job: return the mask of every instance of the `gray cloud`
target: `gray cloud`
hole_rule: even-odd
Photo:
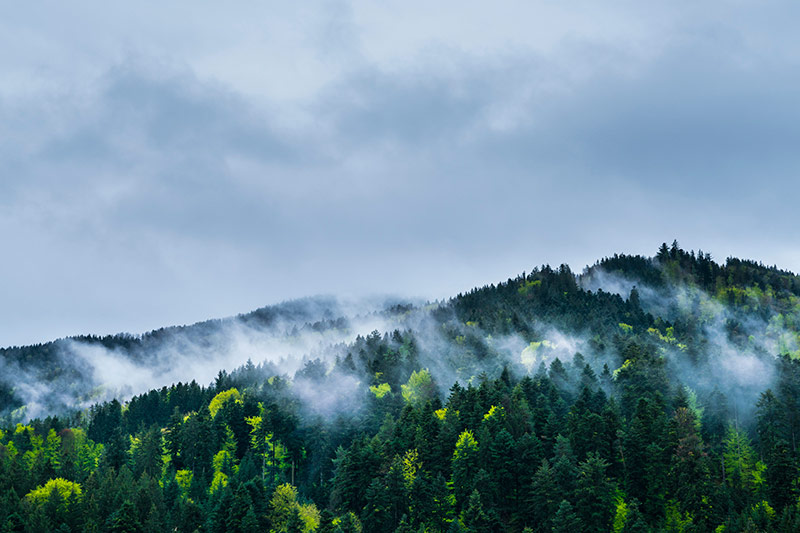
[[[62,24],[33,19],[23,6],[6,18],[4,43],[27,43],[20,56],[0,52],[6,82],[0,83],[0,232],[6,259],[0,266],[0,289],[5,298],[0,344],[30,342],[80,332],[134,331],[239,312],[283,299],[322,292],[365,294],[393,292],[438,297],[502,279],[537,264],[569,262],[576,269],[614,251],[652,254],[658,243],[677,237],[685,247],[709,250],[717,256],[746,255],[798,271],[800,256],[793,245],[793,199],[797,192],[797,50],[788,24],[773,24],[768,14],[791,6],[742,2],[716,15],[694,6],[663,3],[646,14],[634,3],[599,9],[587,3],[579,15],[542,2],[495,8],[499,26],[489,27],[485,5],[459,4],[460,23],[452,17],[453,5],[431,8],[424,19],[408,4],[393,12],[356,2],[330,2],[318,7],[253,6],[246,17],[229,9],[192,9],[193,16],[175,28],[180,6],[153,14],[153,6],[94,14],[84,5],[69,14],[52,5]],[[102,15],[109,19],[92,34],[86,27]]]

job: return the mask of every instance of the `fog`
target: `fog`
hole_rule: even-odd
[[[566,331],[536,316],[528,317],[522,331],[494,336],[474,323],[458,321],[449,302],[411,302],[385,297],[358,300],[329,297],[294,300],[231,318],[154,331],[143,335],[110,338],[76,337],[55,341],[53,366],[22,366],[17,362],[2,358],[0,380],[26,406],[9,415],[10,420],[18,421],[87,407],[114,398],[125,400],[152,389],[194,380],[203,385],[211,384],[222,370],[230,372],[250,362],[260,368],[265,379],[273,375],[285,377],[293,395],[311,412],[327,417],[359,411],[372,378],[363,367],[350,374],[335,365],[351,351],[357,339],[375,332],[382,336],[397,330],[411,333],[418,350],[415,368],[404,368],[405,372],[426,368],[439,386],[443,400],[454,382],[467,385],[485,377],[496,378],[505,366],[518,377],[534,374],[557,358],[566,364],[579,352],[598,375],[606,364],[612,372],[624,363],[620,346],[607,342],[599,351],[591,341],[592,331]],[[657,318],[655,327],[639,335],[664,359],[672,385],[683,384],[695,391],[701,403],[714,392],[724,393],[738,418],[749,419],[760,394],[774,383],[776,354],[797,350],[797,336],[787,329],[774,310],[759,314],[730,307],[695,286],[679,283],[656,287],[594,267],[576,278],[581,288],[617,294],[625,301],[636,287],[642,309]],[[696,341],[690,346],[682,345],[671,330],[681,320],[690,322]]]
[[[6,384],[26,405],[11,418],[22,420],[63,412],[67,409],[84,409],[95,403],[117,398],[124,401],[134,395],[179,382],[197,381],[201,385],[209,385],[221,370],[230,371],[249,362],[269,366],[276,374],[291,376],[309,360],[318,359],[330,366],[343,345],[376,330],[383,331],[394,329],[394,324],[383,311],[393,299],[348,300],[325,297],[299,300],[269,308],[267,322],[257,312],[217,321],[209,321],[189,326],[156,331],[136,337],[126,336],[132,346],[108,347],[94,338],[69,338],[53,342],[56,367],[67,370],[61,374],[53,374],[53,367],[23,367],[0,358],[0,383]],[[324,392],[317,390],[316,397],[308,399],[319,404]]]
[[[691,355],[674,343],[658,343],[661,354],[665,357],[670,375],[696,391],[701,401],[714,391],[722,392],[739,416],[748,417],[752,415],[759,395],[773,384],[775,376],[774,360],[777,355],[797,350],[797,337],[775,320],[778,312],[771,310],[767,319],[755,312],[734,309],[695,286],[679,283],[656,288],[626,277],[606,272],[596,267],[581,278],[581,285],[588,290],[600,289],[628,298],[633,288],[637,289],[643,310],[665,321],[674,321],[682,317],[692,320],[702,341],[701,353]]]

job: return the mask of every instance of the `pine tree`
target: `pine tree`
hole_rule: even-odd
[[[625,438],[623,453],[626,478],[626,494],[643,502],[642,511],[649,520],[654,522],[663,515],[667,468],[664,446],[665,442],[665,426],[663,412],[657,401],[641,398],[637,406],[636,413]]]
[[[578,473],[575,457],[568,439],[560,435],[556,439],[556,443],[552,470],[557,489],[556,500],[571,499],[574,495]]]
[[[682,407],[677,409],[675,414],[670,424],[670,437],[673,443],[673,452],[669,474],[671,485],[671,492],[679,503],[679,510],[683,513],[687,512],[694,517],[695,524],[702,528],[706,523],[709,515],[708,496],[711,491],[711,485],[709,459],[697,430],[697,419],[691,410]]]
[[[118,510],[109,517],[108,522],[108,528],[111,533],[138,533],[142,531],[142,526],[138,519],[135,507],[130,500],[126,500]]]
[[[470,496],[467,504],[464,510],[461,514],[461,520],[469,533],[487,533],[491,531],[491,526],[488,518],[484,510],[480,494],[477,490],[473,490]]]
[[[794,481],[796,477],[797,468],[794,459],[791,454],[786,428],[783,405],[770,389],[762,394],[757,406],[758,410],[757,428],[759,439],[759,446],[766,465],[766,484],[770,503],[777,509],[781,510],[785,507],[793,503],[795,490]]]
[[[138,445],[134,448],[132,456],[133,462],[133,473],[135,477],[139,477],[144,473],[154,477],[160,477],[163,464],[162,455],[162,443],[161,432],[159,428],[155,426],[149,430],[142,433],[138,439]]]
[[[578,483],[576,494],[577,511],[585,527],[590,531],[607,531],[614,513],[614,486],[605,475],[609,464],[596,453],[589,453],[585,462],[580,463]]]
[[[491,473],[489,483],[486,491],[487,499],[496,510],[503,516],[507,518],[513,509],[517,499],[515,474],[517,467],[513,453],[516,445],[513,438],[506,429],[502,428],[489,442],[488,449],[488,469]]]
[[[527,497],[523,521],[527,525],[535,527],[537,531],[549,531],[551,527],[553,518],[558,508],[558,504],[556,500],[558,489],[554,478],[554,474],[549,462],[545,459],[534,475]]]
[[[240,528],[242,533],[260,533],[264,530],[259,523],[259,521],[252,507],[248,508],[247,512],[241,522],[241,526]]]
[[[583,531],[583,525],[570,502],[566,500],[562,500],[553,519],[552,533],[573,533]]]
[[[465,508],[474,488],[474,477],[477,473],[479,458],[479,450],[478,443],[475,439],[471,431],[465,430],[458,438],[452,460],[452,466],[453,486],[456,499],[456,509],[459,510]]]
[[[167,528],[163,517],[163,513],[158,510],[154,503],[151,507],[143,526],[142,531],[149,533],[159,533],[165,531]]]
[[[628,504],[628,509],[622,533],[650,533],[652,530],[647,524],[643,515],[639,509],[638,501],[634,500]]]
[[[398,522],[399,516],[394,516],[391,507],[390,497],[391,493],[389,492],[380,478],[376,478],[372,482],[366,493],[366,503],[361,515],[362,522],[365,528],[369,531],[390,531]]]

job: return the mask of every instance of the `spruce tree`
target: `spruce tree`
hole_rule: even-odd
[[[566,500],[562,500],[553,519],[552,533],[573,533],[583,531],[583,525],[580,519],[574,510],[574,508],[570,502]]]

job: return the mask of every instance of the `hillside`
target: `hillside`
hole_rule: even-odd
[[[236,317],[155,331],[141,336],[75,337],[40,345],[0,349],[3,373],[0,382],[0,514],[8,531],[705,531],[798,531],[798,482],[800,417],[800,277],[778,268],[732,257],[719,264],[709,254],[683,251],[677,243],[661,246],[653,257],[613,255],[575,274],[568,266],[542,266],[500,283],[473,289],[444,302],[421,304],[397,301],[351,306],[331,298],[289,302]]]

